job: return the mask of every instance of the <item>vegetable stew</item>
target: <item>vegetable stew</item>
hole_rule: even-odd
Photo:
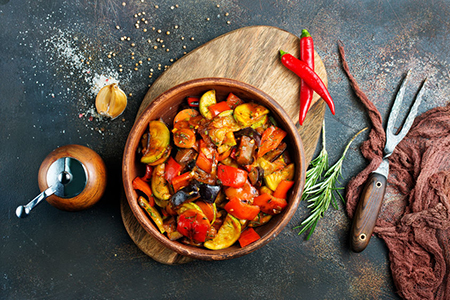
[[[259,235],[252,228],[265,225],[273,216],[282,212],[286,207],[293,181],[295,169],[288,152],[286,132],[278,127],[267,108],[256,103],[244,101],[232,93],[218,102],[215,90],[210,90],[198,97],[188,97],[185,104],[177,113],[172,124],[166,124],[161,120],[153,120],[149,122],[148,130],[142,137],[138,151],[142,163],[146,165],[146,172],[133,180],[133,186],[137,193],[140,206],[146,211],[161,233],[166,235],[170,240],[177,240],[186,244],[216,250],[227,248],[238,242],[243,247],[259,239]],[[193,99],[198,99],[198,105],[193,105]]]

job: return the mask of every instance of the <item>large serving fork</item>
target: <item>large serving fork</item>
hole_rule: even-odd
[[[353,251],[360,252],[364,250],[369,242],[375,226],[382,204],[386,189],[386,184],[389,173],[389,158],[398,144],[406,135],[409,131],[417,114],[419,105],[421,104],[426,78],[419,91],[412,107],[402,127],[401,131],[397,134],[394,133],[394,128],[405,93],[407,82],[409,78],[410,72],[408,72],[398,92],[389,117],[386,130],[386,142],[384,150],[384,156],[382,162],[378,168],[372,172],[367,181],[362,192],[353,220],[351,232],[351,246]]]

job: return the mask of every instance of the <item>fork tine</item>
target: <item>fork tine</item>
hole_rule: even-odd
[[[409,131],[413,123],[418,111],[418,107],[420,106],[422,100],[422,96],[424,91],[424,87],[427,81],[427,78],[425,78],[412,107],[405,121],[401,131],[400,132],[397,136],[400,140],[404,138]]]
[[[396,134],[394,134],[394,129],[395,123],[397,119],[404,96],[407,84],[411,70],[409,70],[406,75],[397,94],[392,109],[391,107],[391,112],[389,116],[386,132],[387,135],[392,137]]]

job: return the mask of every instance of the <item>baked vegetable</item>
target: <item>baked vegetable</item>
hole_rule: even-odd
[[[239,238],[241,233],[241,225],[238,219],[229,214],[228,213],[215,238],[209,241],[206,241],[204,244],[205,247],[212,250],[218,250],[227,248],[234,244]]]
[[[234,111],[234,117],[239,125],[244,128],[244,127],[248,127],[260,121],[263,117],[269,113],[268,109],[258,104],[250,102],[251,103],[245,103],[237,106]]]
[[[280,213],[287,205],[286,197],[294,174],[294,164],[288,165],[287,145],[284,140],[286,133],[273,122],[267,107],[254,103],[247,103],[230,92],[226,100],[217,101],[215,91],[210,89],[200,97],[198,110],[192,106],[181,110],[176,114],[170,129],[160,120],[150,121],[149,132],[143,135],[140,147],[143,161],[147,163],[144,176],[135,178],[132,185],[143,197],[138,200],[158,228],[170,239],[193,246],[211,249],[224,249],[236,243],[241,235],[241,230],[250,227],[262,226],[268,222],[273,214]],[[257,240],[254,231],[247,229],[240,242],[243,247]],[[176,153],[172,154],[172,147],[176,147]]]
[[[216,94],[215,90],[211,90],[209,91],[208,91],[202,95],[199,101],[199,110],[203,117],[204,117],[209,120],[213,118],[213,114],[211,112],[208,108],[213,105],[217,103],[216,98]]]
[[[170,142],[170,132],[166,125],[162,122],[158,120],[150,121],[149,126],[148,141],[148,147],[145,152],[141,160],[141,162],[148,164],[152,163],[156,161],[161,158],[169,146]]]

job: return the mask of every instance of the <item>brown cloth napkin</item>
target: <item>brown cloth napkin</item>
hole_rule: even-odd
[[[417,117],[410,131],[403,141],[398,145],[390,158],[390,170],[386,194],[374,232],[384,240],[389,250],[390,266],[394,282],[400,296],[406,299],[450,299],[450,103],[445,106],[432,109]],[[343,68],[347,75],[354,91],[366,108],[373,126],[366,141],[361,146],[362,155],[370,161],[369,165],[348,183],[346,193],[346,208],[349,218],[353,217],[364,184],[371,172],[375,170],[382,161],[384,144],[386,138],[380,113],[359,87],[356,81],[350,73],[345,57],[343,44],[339,42],[339,51]]]

